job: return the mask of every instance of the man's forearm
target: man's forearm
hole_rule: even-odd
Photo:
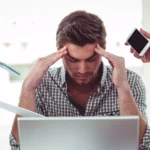
[[[143,137],[145,133],[147,125],[146,121],[144,119],[141,114],[135,101],[132,95],[131,91],[129,87],[124,87],[126,88],[119,88],[118,91],[118,97],[120,108],[120,115],[134,115],[139,116],[139,122],[140,120],[139,129],[139,142],[141,145],[143,138]]]
[[[28,91],[26,90],[25,92],[25,90],[21,92],[20,100],[19,105],[19,107],[21,107],[35,112],[36,111],[35,98],[35,91],[30,91],[32,90]],[[14,120],[11,133],[12,133],[17,142],[19,142],[18,126],[17,121],[18,115],[16,115]]]

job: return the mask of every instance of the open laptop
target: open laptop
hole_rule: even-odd
[[[127,117],[118,116],[104,117],[96,117],[56,117],[34,118],[18,118],[19,132],[20,142],[21,146],[21,150],[138,150],[139,128],[139,118],[135,116]]]

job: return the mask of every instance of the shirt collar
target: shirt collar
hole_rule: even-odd
[[[60,76],[61,80],[60,84],[61,82],[61,86],[64,86],[66,82],[66,70],[63,64],[61,67]]]
[[[101,88],[102,86],[103,88],[106,78],[107,72],[107,68],[104,64],[103,61],[101,66],[102,68],[102,73],[101,77],[97,91],[98,91],[98,94],[100,92]]]

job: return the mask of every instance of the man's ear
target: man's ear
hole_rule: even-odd
[[[106,50],[106,43],[103,47],[99,46],[102,48],[104,49],[102,50]],[[100,45],[98,42],[96,45],[99,44]]]
[[[59,50],[64,47],[60,46],[59,47],[56,43],[56,47],[58,51]]]
[[[104,50],[106,50],[106,45],[104,45]]]
[[[59,50],[59,48],[57,44],[56,45],[57,50]]]

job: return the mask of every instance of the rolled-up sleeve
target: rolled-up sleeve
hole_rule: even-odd
[[[142,80],[139,76],[135,76],[134,84],[132,85],[131,86],[132,91],[133,95],[134,98],[141,113],[146,122],[148,123],[148,121],[146,111],[147,106],[146,103],[146,91],[145,86]],[[146,131],[144,135],[142,143],[139,147],[139,150],[150,150],[150,127],[147,125]]]
[[[143,141],[141,145],[140,146],[140,150],[150,150],[150,128],[148,125],[145,133],[145,134],[143,138]]]
[[[9,137],[10,141],[11,150],[20,150],[20,143],[16,142],[16,141],[13,135],[11,133]]]
[[[42,115],[46,116],[46,111],[44,110],[46,110],[43,104],[40,96],[40,92],[37,92],[37,89],[36,91],[36,112]],[[13,134],[10,134],[9,139],[10,144],[11,148],[11,150],[20,150],[20,143],[16,142],[15,138],[14,138]]]

